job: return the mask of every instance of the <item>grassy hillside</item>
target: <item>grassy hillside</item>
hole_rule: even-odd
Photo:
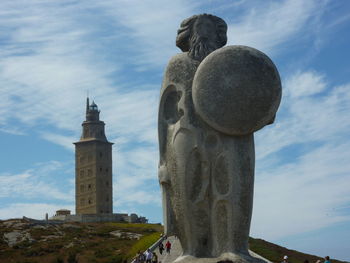
[[[288,249],[266,241],[261,239],[250,238],[249,242],[249,246],[251,250],[269,260],[278,263],[282,261],[284,255],[288,255],[288,261],[291,263],[303,263],[307,259],[311,263],[315,263],[319,258],[323,263],[324,259],[322,257],[327,256],[325,255],[317,256],[304,253],[293,250]],[[342,261],[331,259],[331,263],[346,263]]]
[[[11,220],[0,222],[0,262],[29,263],[60,263],[67,262],[71,263],[75,262],[84,263],[117,263],[121,262],[125,259],[130,259],[136,254],[138,250],[144,250],[159,239],[162,229],[161,225],[149,224],[107,223],[70,223],[54,225],[34,224],[19,220],[12,221]],[[14,242],[9,241],[9,237]]]
[[[143,251],[157,240],[158,240],[163,230],[161,225],[151,224],[105,223],[70,223],[51,225],[41,224],[25,221],[27,220],[9,220],[5,221],[0,221],[0,263],[73,263],[77,262],[82,263],[120,263],[127,259],[129,263],[139,250]],[[303,263],[306,258],[311,263],[315,263],[317,259],[323,258],[306,254],[291,250],[260,239],[255,239],[251,238],[249,242],[250,249],[260,255],[273,262],[279,263],[284,255],[289,255],[289,263]],[[345,262],[334,260],[332,258],[332,263],[345,263]]]

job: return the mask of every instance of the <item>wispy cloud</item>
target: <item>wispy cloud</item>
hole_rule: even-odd
[[[46,200],[66,202],[73,202],[74,198],[74,185],[69,184],[65,175],[67,172],[67,165],[56,161],[52,161],[47,163],[38,163],[32,168],[24,172],[15,174],[5,173],[0,174],[0,198],[2,199],[2,203],[7,203],[8,199],[16,200],[20,199],[31,200]],[[59,182],[65,182],[64,185],[57,183]],[[57,176],[59,173],[60,177]]]
[[[350,202],[350,198],[347,193],[350,186],[350,176],[349,171],[350,167],[348,161],[350,157],[349,149],[350,143],[340,145],[333,145],[329,144],[312,150],[301,156],[295,161],[269,170],[269,172],[262,172],[257,175],[257,180],[255,204],[255,213],[253,223],[253,234],[262,235],[268,239],[271,240],[327,227],[335,223],[342,222],[350,220],[350,214],[346,206]]]
[[[333,87],[328,86],[324,75],[313,71],[308,71],[304,72],[298,72],[288,78],[284,83],[284,93],[280,110],[277,115],[276,124],[267,127],[263,130],[257,133],[257,155],[258,161],[271,153],[276,153],[284,147],[291,145],[316,142],[341,142],[343,139],[342,135],[347,134],[350,130],[350,124],[348,121],[350,109],[350,99],[349,84]],[[259,139],[264,142],[259,144]]]
[[[275,123],[271,128],[267,127],[256,135],[257,148],[257,158],[255,210],[253,225],[253,232],[269,239],[276,239],[290,235],[322,228],[338,222],[350,221],[350,214],[348,210],[340,208],[349,204],[350,199],[347,194],[350,180],[350,167],[348,161],[350,157],[350,145],[345,136],[350,133],[349,115],[350,109],[350,85],[331,87],[327,84],[325,75],[313,71],[298,72],[288,78],[285,82],[285,95],[282,101],[281,112]]]
[[[230,44],[239,44],[254,47],[269,54],[275,53],[283,49],[283,46],[290,46],[289,43],[301,38],[306,37],[305,31],[311,33],[314,29],[319,17],[324,10],[325,1],[315,1],[287,0],[285,1],[270,1],[258,2],[258,1],[246,3],[247,7],[244,15],[239,17],[239,21],[229,25],[229,38]]]
[[[193,11],[195,4],[189,1],[178,0],[180,1],[165,0],[167,1],[157,0],[150,2],[130,1],[122,0],[116,5],[114,1],[102,1],[101,5],[104,5],[109,15],[115,19],[116,23],[122,25],[127,31],[127,39],[131,40],[129,45],[132,63],[138,66],[138,69],[143,70],[160,66],[164,66],[169,57],[176,51],[175,42],[176,32],[179,25],[183,19],[193,15]],[[154,11],[161,9],[161,12]]]

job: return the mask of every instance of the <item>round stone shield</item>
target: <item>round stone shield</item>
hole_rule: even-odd
[[[252,133],[273,122],[276,113],[280,103],[281,97],[281,84],[279,74],[273,62],[263,53],[253,48],[245,46],[228,46],[217,50],[208,55],[201,63],[198,68],[194,77],[192,89],[193,100],[196,111],[205,122],[218,131],[231,135],[244,135]]]

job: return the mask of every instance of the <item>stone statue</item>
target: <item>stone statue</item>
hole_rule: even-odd
[[[168,64],[162,84],[158,123],[160,155],[159,172],[159,180],[162,188],[165,234],[178,236],[184,253],[176,262],[258,262],[259,260],[249,255],[248,248],[249,231],[252,212],[255,156],[253,133],[266,125],[273,123],[281,98],[281,86],[278,72],[271,60],[263,53],[255,49],[243,46],[232,46],[224,47],[227,41],[226,33],[227,25],[221,18],[207,14],[193,16],[183,21],[177,35],[176,44],[183,52],[174,56]]]

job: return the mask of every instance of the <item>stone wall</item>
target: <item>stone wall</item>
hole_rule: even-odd
[[[101,222],[118,222],[139,223],[148,223],[148,220],[144,217],[139,217],[138,215],[134,214],[129,215],[127,214],[82,214],[78,215],[66,215],[54,216],[49,219],[52,220],[59,220],[67,222],[82,222],[86,223]]]

